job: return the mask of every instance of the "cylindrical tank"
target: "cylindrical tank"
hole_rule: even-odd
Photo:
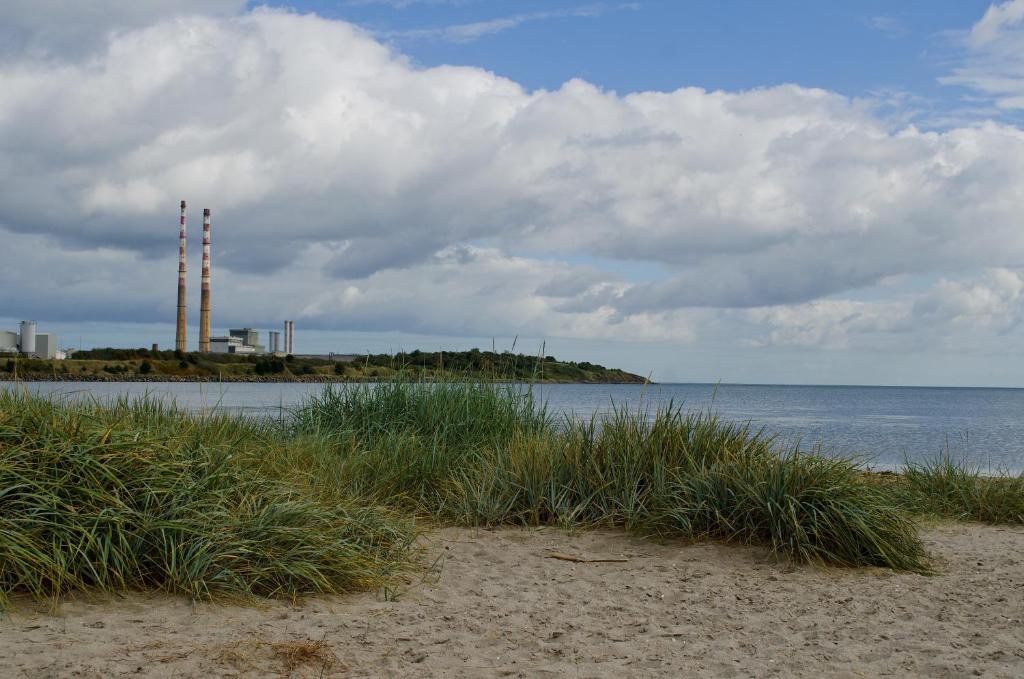
[[[22,354],[35,354],[36,350],[36,331],[37,325],[36,321],[21,321],[20,326],[20,349]]]

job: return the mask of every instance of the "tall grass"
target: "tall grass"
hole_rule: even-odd
[[[655,412],[620,409],[588,421],[555,421],[526,394],[513,387],[465,383],[397,383],[329,388],[297,410],[291,423],[293,435],[307,438],[303,463],[317,469],[316,477],[370,499],[453,524],[617,525],[645,534],[719,538],[764,544],[782,554],[801,560],[847,565],[874,565],[923,572],[929,568],[912,519],[879,487],[864,478],[854,461],[828,459],[780,449],[772,438],[741,425],[724,422],[711,413],[685,413],[671,405]]]
[[[932,461],[921,463],[908,463],[899,478],[887,488],[912,512],[960,520],[969,520],[997,524],[1024,524],[1024,474],[1016,476],[1002,475],[992,476],[984,474],[981,468],[953,458],[947,451]]]
[[[47,400],[16,390],[0,390],[0,605],[12,592],[23,591],[39,597],[57,596],[76,589],[157,589],[202,598],[224,595],[294,596],[308,593],[337,592],[376,586],[411,564],[410,545],[416,534],[409,522],[384,509],[336,493],[328,504],[296,482],[267,474],[251,461],[272,456],[290,444],[271,425],[224,417],[200,417],[148,400],[122,400],[109,404]]]
[[[79,402],[45,399],[14,390],[0,390],[0,604],[15,590],[46,598],[82,588],[164,590],[199,598],[236,595],[287,596],[375,587],[414,566],[417,517],[457,525],[619,526],[643,535],[722,539],[762,545],[798,561],[928,572],[929,566],[913,517],[919,513],[1010,524],[1024,522],[1024,478],[984,479],[976,470],[949,462],[911,466],[893,482],[877,483],[851,459],[831,459],[784,447],[764,432],[721,420],[712,412],[686,412],[671,405],[656,410],[619,408],[587,420],[555,418],[522,387],[466,382],[398,383],[329,387],[279,422],[193,414],[153,401]]]

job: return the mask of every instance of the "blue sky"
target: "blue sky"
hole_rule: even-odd
[[[38,0],[12,3],[0,30],[0,240],[5,245],[0,325],[34,317],[67,347],[172,343],[179,199],[191,204],[190,285],[197,292],[199,211],[208,205],[214,212],[214,326],[277,329],[286,317],[297,321],[297,350],[353,352],[511,345],[608,364],[671,381],[1024,386],[1024,129],[1024,0],[876,2],[366,0],[253,3],[242,0]]]
[[[855,97],[871,96],[884,91],[901,92],[940,108],[956,106],[964,90],[938,84],[962,51],[954,39],[982,15],[990,3],[984,0],[937,0],[829,2],[784,0],[780,2],[656,0],[637,2],[560,2],[540,0],[467,0],[463,2],[348,2],[313,0],[279,5],[351,21],[379,34],[421,65],[466,64],[488,69],[532,88],[557,89],[565,81],[576,77],[622,93],[649,90],[667,91],[688,86],[729,90],[741,90],[787,83],[824,88]],[[458,39],[444,36],[443,28],[480,25],[480,37]],[[514,25],[484,33],[484,25],[505,20]]]

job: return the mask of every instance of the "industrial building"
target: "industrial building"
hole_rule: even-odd
[[[262,354],[266,353],[264,346],[259,343],[259,332],[251,328],[242,328],[240,329],[230,329],[227,336],[209,338],[210,352],[215,353],[246,354]]]
[[[63,353],[57,349],[57,335],[50,333],[38,333],[36,321],[27,321],[20,321],[18,333],[7,331],[0,331],[0,353],[9,354],[19,354],[27,357],[43,359],[64,358]]]

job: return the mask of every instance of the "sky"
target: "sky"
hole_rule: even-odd
[[[173,345],[177,273],[178,202],[189,200],[190,346],[197,342],[202,207],[213,210],[213,326],[279,329],[284,318],[296,322],[296,350],[303,353],[457,349],[494,346],[616,366],[666,382],[1024,386],[1024,0],[991,4],[966,0],[820,2],[451,0],[310,0],[268,4],[231,0],[0,0],[0,328],[30,317],[59,335],[61,347]]]

